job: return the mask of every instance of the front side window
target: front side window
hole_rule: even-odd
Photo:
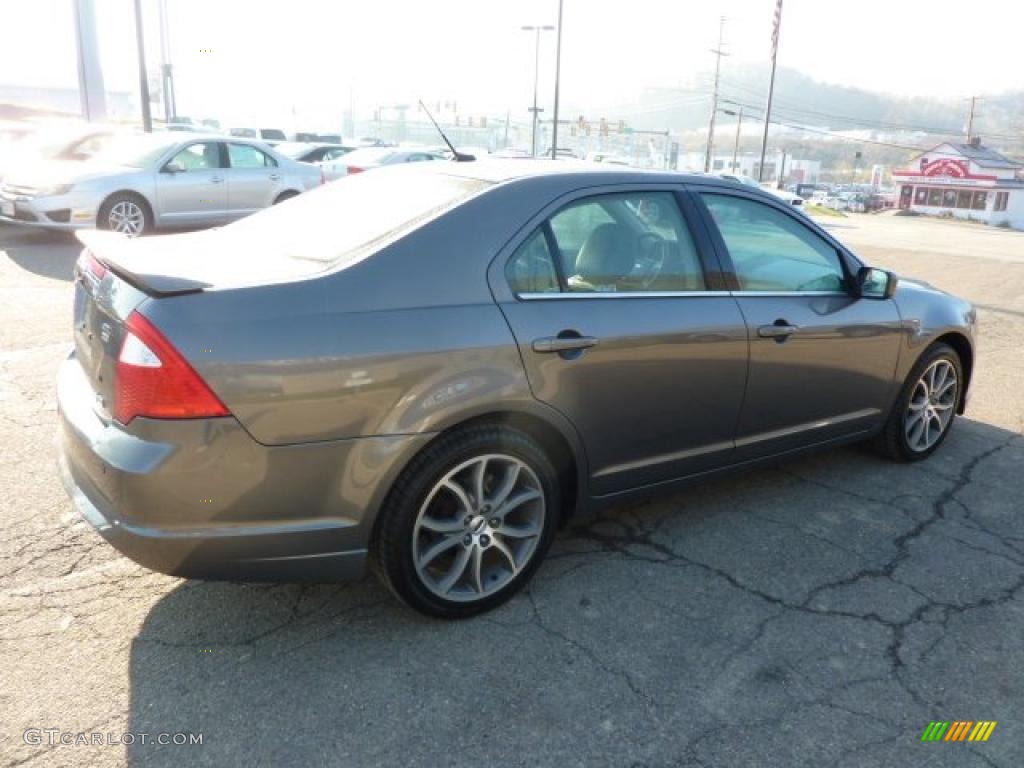
[[[229,161],[232,168],[241,169],[263,168],[276,166],[276,162],[268,155],[252,145],[229,143],[228,148]]]
[[[170,162],[178,162],[185,171],[193,171],[221,168],[219,145],[215,142],[209,143],[200,143],[189,145],[174,156]]]
[[[845,274],[837,249],[791,216],[767,204],[745,198],[703,192],[702,197],[728,249],[741,290],[776,292],[844,292],[846,288]]]

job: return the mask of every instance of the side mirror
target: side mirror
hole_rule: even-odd
[[[162,171],[166,173],[176,174],[177,173],[181,173],[185,171],[185,169],[182,163],[178,161],[170,161],[163,167]]]
[[[898,279],[896,275],[885,270],[869,267],[862,267],[857,273],[857,282],[858,296],[862,298],[879,300],[892,298],[897,287]]]

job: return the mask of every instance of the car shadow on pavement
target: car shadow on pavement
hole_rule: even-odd
[[[5,253],[11,261],[27,271],[45,277],[69,282],[73,280],[73,266],[83,247],[71,233],[23,228],[0,224],[0,253]]]
[[[459,623],[428,620],[404,608],[372,578],[354,585],[255,585],[187,581],[157,600],[132,646],[130,733],[202,734],[202,746],[128,746],[128,765],[481,765],[512,764],[831,765],[856,752],[856,765],[919,765],[920,734],[930,719],[999,718],[1004,737],[983,746],[993,765],[1024,765],[1024,649],[1018,640],[1024,633],[1024,528],[1019,501],[1024,495],[1022,435],[962,418],[941,451],[922,464],[891,464],[858,447],[830,451],[695,487],[670,497],[618,507],[574,522],[562,533],[529,589],[493,613]]]

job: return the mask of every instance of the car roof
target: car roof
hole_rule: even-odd
[[[488,158],[466,162],[449,162],[416,164],[409,167],[417,172],[433,173],[470,178],[495,183],[501,183],[530,178],[560,176],[575,174],[593,177],[594,184],[603,181],[611,183],[677,183],[686,182],[708,184],[733,189],[737,187],[736,182],[709,175],[686,173],[668,170],[641,169],[625,166],[613,166],[578,160],[565,160],[513,158]],[[748,187],[752,191],[758,191]]]

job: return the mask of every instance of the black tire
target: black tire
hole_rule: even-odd
[[[405,604],[426,615],[450,619],[470,617],[492,609],[508,600],[527,583],[541,563],[554,535],[560,511],[560,494],[557,474],[548,457],[532,438],[519,430],[503,426],[481,424],[458,430],[439,438],[413,459],[392,488],[381,510],[371,548],[373,567],[386,586]],[[539,481],[543,494],[543,522],[534,550],[520,570],[504,585],[491,594],[461,601],[444,599],[429,588],[418,573],[413,560],[413,537],[420,510],[435,485],[451,471],[476,457],[497,453],[511,457],[524,463]]]
[[[883,429],[874,442],[874,449],[882,455],[899,462],[912,462],[924,460],[934,453],[945,440],[952,428],[956,418],[956,407],[963,395],[964,378],[962,364],[958,353],[949,345],[942,343],[935,343],[922,354],[909,373]],[[906,433],[904,420],[917,383],[926,370],[938,360],[947,360],[953,367],[957,376],[956,394],[949,421],[937,440],[925,450],[915,450],[911,445]]]
[[[111,221],[111,213],[118,204],[127,203],[138,207],[141,212],[142,220],[142,229],[135,234],[129,234],[130,237],[135,237],[150,233],[154,228],[154,219],[152,211],[147,201],[139,195],[129,192],[118,192],[107,198],[100,207],[97,217],[97,229],[116,230]]]
[[[295,197],[300,193],[293,191],[289,190],[283,192],[275,199],[273,204],[276,205],[290,199]]]

